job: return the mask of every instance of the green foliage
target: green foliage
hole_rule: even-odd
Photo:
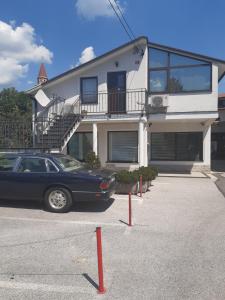
[[[14,88],[6,88],[8,89],[3,89],[0,93],[0,118],[13,119],[27,120],[31,120],[32,116],[32,102],[28,95],[27,95],[23,92],[19,92]]]
[[[131,172],[126,170],[123,170],[119,171],[116,175],[116,181],[120,183],[130,184],[131,183],[136,183],[138,180],[137,174],[135,172]]]
[[[157,175],[157,169],[149,166],[147,167],[140,167],[137,171],[139,174],[139,178],[142,174],[143,182],[146,181],[150,181],[155,179]]]
[[[95,153],[95,152],[92,151],[88,153],[85,160],[86,162],[86,167],[90,169],[97,169],[101,168],[101,164],[99,158]]]
[[[143,182],[147,181],[151,181],[155,179],[158,173],[156,168],[150,167],[150,166],[148,167],[141,167],[138,169],[131,172],[131,171],[124,170],[120,171],[116,174],[116,178],[117,182],[122,183],[135,183],[139,181],[140,179],[140,177],[142,174]]]

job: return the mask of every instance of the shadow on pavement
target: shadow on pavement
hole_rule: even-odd
[[[71,212],[102,212],[106,211],[113,203],[114,201],[113,197],[107,201],[103,201],[83,202],[79,202],[75,203],[71,209]],[[24,200],[0,200],[0,207],[16,208],[21,209],[40,210],[44,210],[42,203],[34,201]]]

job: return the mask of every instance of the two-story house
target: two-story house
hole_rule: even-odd
[[[70,154],[81,160],[84,159],[88,151],[93,150],[99,157],[103,166],[113,168],[135,168],[139,166],[156,165],[165,170],[210,170],[211,156],[211,125],[218,116],[217,106],[218,92],[218,83],[225,74],[225,61],[149,42],[146,37],[140,37],[135,40],[53,78],[49,80],[42,67],[39,77],[39,84],[28,91],[33,99],[33,117],[37,122],[33,129],[35,145]]]

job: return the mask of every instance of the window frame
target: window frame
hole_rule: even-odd
[[[98,104],[98,76],[92,76],[88,77],[80,77],[80,90],[81,104],[83,105],[87,105],[94,104],[94,105]],[[90,79],[95,79],[96,81],[96,98],[95,102],[85,102],[83,101],[84,97],[83,92],[83,81],[87,80]],[[94,94],[93,95],[94,97]]]
[[[195,94],[208,93],[212,93],[212,63],[205,60],[195,58],[191,56],[185,55],[187,54],[182,54],[167,50],[162,49],[157,47],[149,46],[148,49],[148,88],[149,94],[153,95],[166,94],[176,95],[183,94]],[[197,90],[183,91],[175,92],[171,91],[170,86],[169,88],[170,70],[173,69],[182,69],[194,67],[200,67],[203,66],[209,66],[210,68],[210,85],[209,89],[203,90]],[[161,92],[152,92],[150,88],[150,79],[151,79],[150,75],[150,71],[166,71],[167,75],[167,88],[165,91]],[[167,58],[168,65],[165,67],[158,67],[160,68],[155,67],[151,68],[150,61],[150,56],[151,48],[156,50],[163,51],[168,54],[168,60]],[[202,64],[190,65],[188,65],[170,66],[170,53],[173,54],[179,55],[188,58],[195,59],[199,61],[202,61]]]
[[[93,131],[80,131],[78,132],[73,133],[76,134],[92,134],[92,149],[93,147]],[[73,156],[69,153],[69,142],[67,145],[67,151],[68,155],[69,155],[77,160],[81,162],[85,162],[85,159],[80,160],[77,158]]]
[[[16,167],[16,172],[22,174],[46,174],[51,173],[48,170],[47,162],[46,158],[42,157],[29,156],[25,157],[21,156],[19,159],[18,163]],[[23,172],[19,171],[20,166],[22,162],[25,159],[39,159],[44,160],[46,169],[46,172],[40,171],[42,172],[33,172],[35,171],[27,172]]]
[[[151,132],[150,141],[151,157],[150,161],[165,161],[182,162],[195,162],[200,163],[204,162],[203,145],[204,144],[203,133],[202,131],[186,131],[188,132],[182,131],[184,132],[181,131],[177,132]],[[201,155],[200,160],[186,160],[176,159],[177,157],[177,135],[180,134],[184,134],[184,133],[188,134],[193,133],[199,133],[201,136],[202,141],[201,150]],[[166,134],[164,133],[168,134],[172,134],[171,133],[175,135],[175,155],[175,159],[170,160],[166,159],[153,159],[152,156],[152,135],[155,134]]]
[[[136,130],[127,130],[123,131],[113,130],[111,131],[107,131],[107,163],[138,163],[138,155],[139,151],[138,146],[138,131]],[[118,133],[124,132],[122,133],[132,132],[136,133],[137,137],[136,136],[137,142],[137,160],[133,161],[126,161],[118,160],[120,161],[110,160],[109,157],[110,157],[109,153],[110,149],[109,144],[109,134],[112,133],[117,133],[120,132]]]

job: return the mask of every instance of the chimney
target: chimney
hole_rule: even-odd
[[[37,79],[37,83],[40,84],[42,84],[48,81],[48,79],[44,64],[42,63],[40,67],[39,72]]]

